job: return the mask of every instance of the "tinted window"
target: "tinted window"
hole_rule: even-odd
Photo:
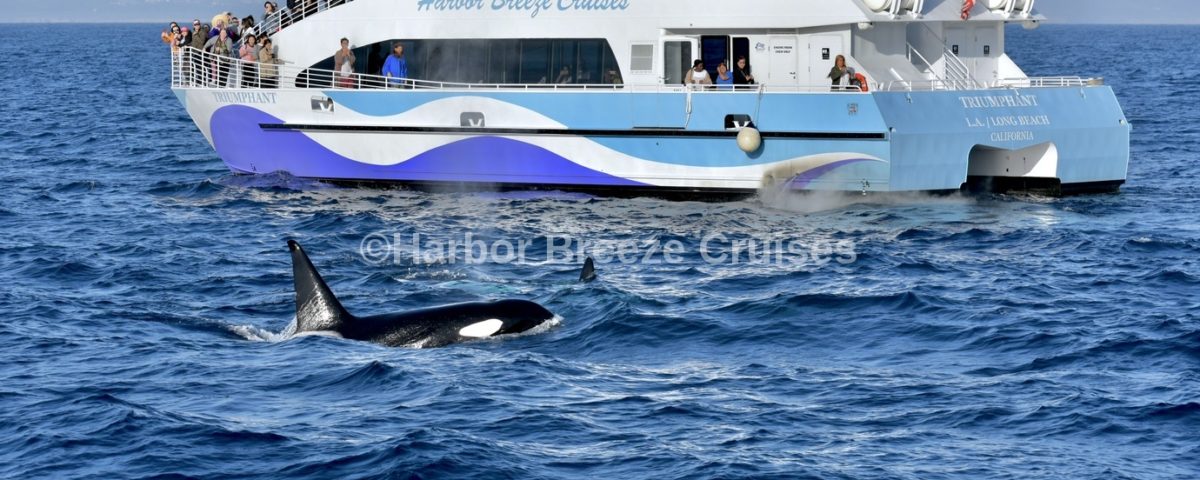
[[[459,83],[528,84],[550,83],[589,84],[622,83],[621,70],[607,41],[602,39],[530,39],[454,40],[391,40],[354,48],[357,59],[355,72],[378,76],[395,43],[404,44],[410,77],[419,80]],[[332,56],[310,68],[332,70],[333,60]],[[315,76],[309,81],[315,85],[321,83]]]

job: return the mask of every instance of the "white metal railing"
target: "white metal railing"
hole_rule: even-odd
[[[1052,88],[1073,87],[1096,86],[1103,85],[1103,78],[1087,78],[1076,76],[1060,76],[1056,77],[1005,78],[997,79],[992,86],[996,88]]]
[[[1035,0],[1026,0],[1023,2],[1016,0],[1005,0],[997,5],[994,4],[989,7],[993,12],[1002,14],[1008,18],[1012,18],[1016,15],[1027,19],[1032,13]]]
[[[948,80],[975,85],[979,84],[974,78],[970,71],[969,67],[948,47],[943,49],[943,54],[945,65],[946,78]]]
[[[626,91],[676,93],[702,92],[707,93],[818,93],[839,92],[847,94],[862,93],[855,86],[806,85],[782,85],[762,84],[731,87],[711,86],[612,84],[494,84],[462,83],[390,78],[381,75],[359,74],[344,74],[335,71],[303,68],[281,62],[272,63],[250,62],[228,56],[222,56],[188,47],[172,54],[171,79],[173,88],[243,89],[248,88],[325,90],[330,89],[460,90],[593,91],[619,90]],[[1059,77],[1001,79],[990,85],[967,84],[945,80],[914,81],[902,80],[872,84],[873,90],[888,91],[956,90],[1024,88],[1076,87],[1102,84],[1102,79],[1063,76]]]
[[[293,8],[282,7],[272,14],[265,17],[257,26],[258,31],[267,35],[272,35],[289,26],[306,18],[329,9],[355,1],[353,0],[302,0],[299,5]]]
[[[981,90],[998,89],[1082,87],[1103,85],[1103,78],[1088,78],[1073,76],[1061,76],[1059,77],[1044,77],[1010,78],[999,79],[988,85],[977,85],[970,88],[961,88],[963,85],[954,81],[940,80],[914,81],[890,81],[878,85],[878,91],[915,91],[938,90]]]
[[[565,91],[592,90],[597,91],[610,90],[675,92],[679,93],[698,92],[728,93],[747,92],[769,93],[780,92],[821,92],[840,91],[851,93],[860,91],[857,87],[842,87],[825,85],[772,85],[766,84],[730,86],[640,85],[618,83],[598,84],[506,84],[462,83],[392,78],[380,75],[355,73],[347,74],[331,70],[304,68],[282,62],[271,63],[249,62],[229,56],[221,56],[187,46],[172,55],[172,88],[262,88],[285,89],[350,89],[475,90],[561,90]]]
[[[931,44],[942,46],[942,75],[938,74],[937,68],[912,44],[908,43],[910,61],[914,52],[936,78],[932,79],[940,86],[944,86],[955,90],[986,88],[983,84],[974,78],[969,67],[953,50],[950,46],[946,44],[946,40],[924,22],[918,22],[921,28],[920,32],[927,36],[927,41],[932,40]]]

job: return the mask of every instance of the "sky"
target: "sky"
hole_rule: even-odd
[[[263,0],[1,0],[7,4],[7,18],[0,21],[17,22],[159,22],[197,18],[210,18],[218,12],[227,10],[239,15],[250,14],[261,17]],[[1035,7],[1048,17],[1051,23],[1099,23],[1170,24],[1181,23],[1200,24],[1200,0],[1038,0]],[[633,0],[638,1],[675,1],[671,0]],[[414,0],[393,0],[399,2]]]

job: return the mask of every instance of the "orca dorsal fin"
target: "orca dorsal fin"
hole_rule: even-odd
[[[292,258],[295,289],[296,315],[297,322],[296,333],[306,332],[335,330],[345,322],[353,318],[343,307],[313,265],[301,246],[297,242],[289,240],[288,243]]]
[[[580,274],[580,282],[586,283],[595,280],[596,276],[595,270],[594,261],[592,257],[587,257],[584,263],[583,269]]]

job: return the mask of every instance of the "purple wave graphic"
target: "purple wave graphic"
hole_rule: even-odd
[[[498,137],[472,137],[430,150],[410,159],[397,159],[398,164],[386,166],[366,164],[337,154],[298,131],[264,131],[259,124],[282,124],[282,120],[253,108],[235,105],[223,107],[214,113],[210,123],[215,149],[230,168],[238,173],[267,173],[285,171],[299,177],[326,179],[535,184],[621,186],[647,186],[642,183],[618,177],[584,167],[543,148],[515,140]],[[397,135],[394,142],[405,142],[405,136]]]

